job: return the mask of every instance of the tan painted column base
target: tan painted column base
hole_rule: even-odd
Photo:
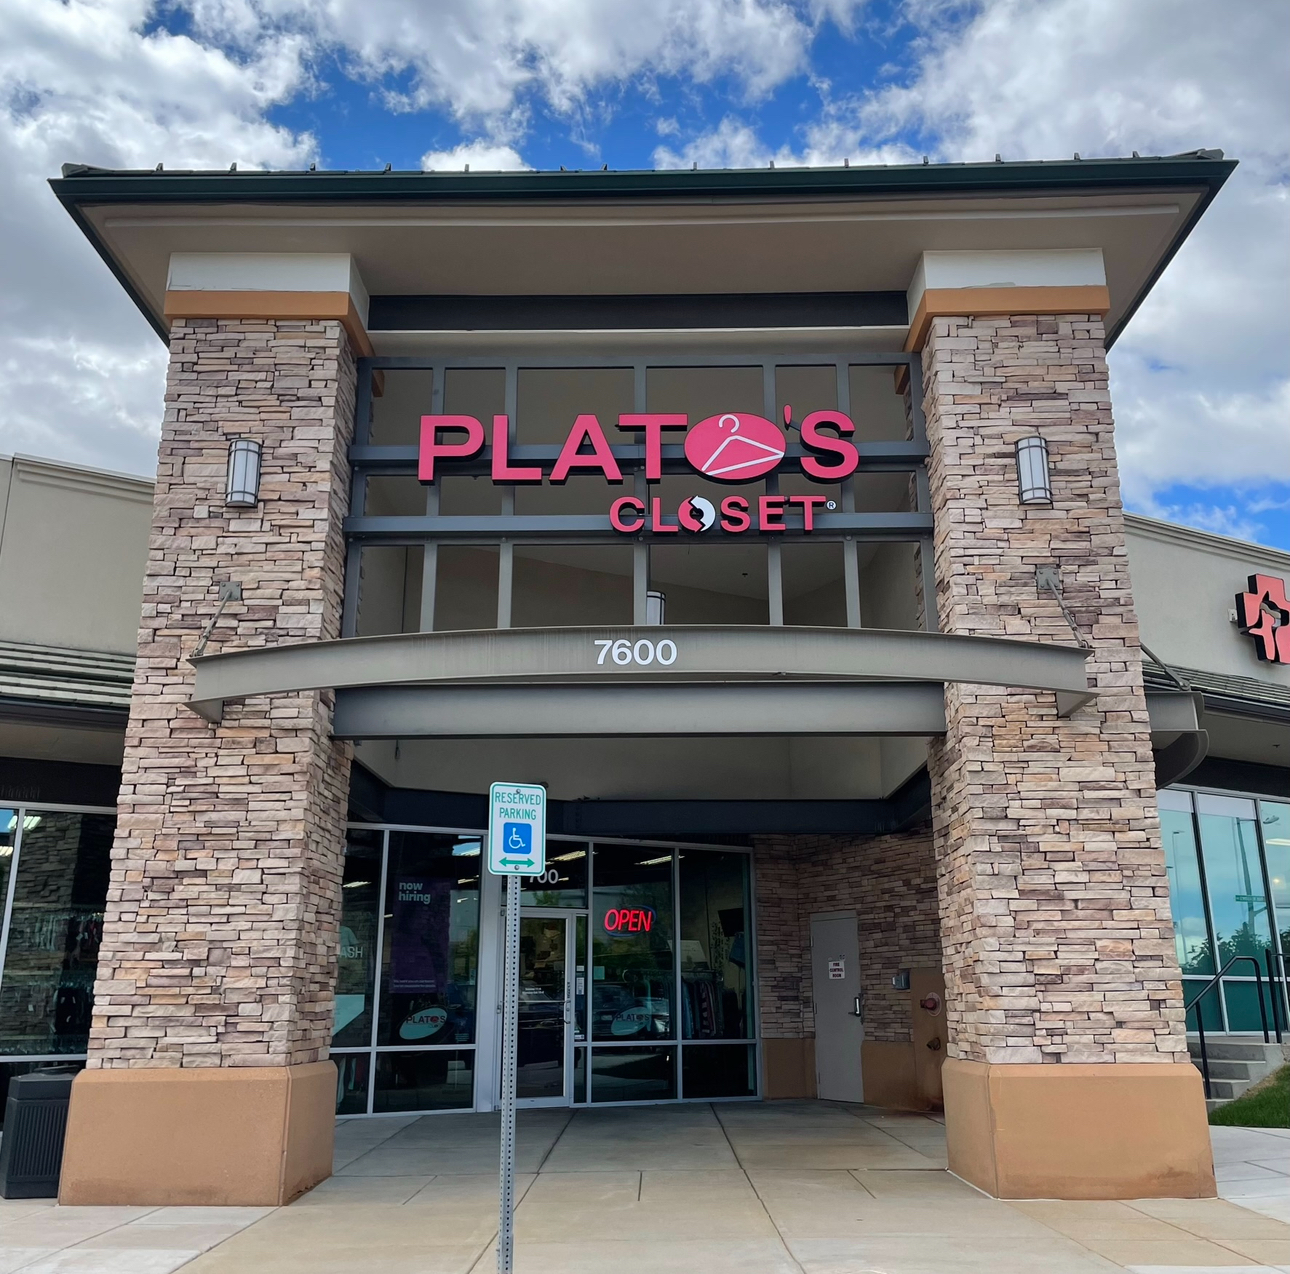
[[[73,1083],[59,1198],[61,1205],[221,1205],[268,1206],[285,1204],[331,1174],[337,1069],[328,1061],[295,1066],[193,1069],[83,1070]]]
[[[764,1037],[762,1041],[762,1059],[763,1063],[762,1094],[766,1100],[812,1098],[816,1097],[814,1038],[786,1038]]]
[[[947,1058],[942,1071],[950,1171],[998,1198],[1123,1199],[1158,1197],[1215,1197],[1216,1189],[1201,1075],[1191,1064],[989,1064]]]

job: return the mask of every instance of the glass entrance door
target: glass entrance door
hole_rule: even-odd
[[[519,963],[520,976],[517,1041],[517,1099],[531,1105],[567,1105],[571,1100],[569,1077],[571,1062],[572,989],[570,974],[570,918],[562,915],[526,914],[521,916]]]

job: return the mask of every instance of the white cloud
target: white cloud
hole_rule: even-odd
[[[903,84],[827,101],[818,116],[801,129],[798,146],[771,151],[753,126],[730,118],[683,145],[659,146],[654,155],[659,167],[776,165],[916,161],[921,151],[948,161],[1109,155],[1162,154],[1218,146],[1242,163],[1121,338],[1110,357],[1125,497],[1146,510],[1156,491],[1171,484],[1252,486],[1286,480],[1285,458],[1290,452],[1290,392],[1286,355],[1290,343],[1290,118],[1284,100],[1290,30],[1275,4],[1217,5],[1204,0],[982,0],[972,7],[918,0],[905,13],[922,24],[913,74]]]
[[[828,19],[845,25],[862,0],[660,0],[433,0],[424,4],[399,0],[189,0],[200,30],[221,41],[234,31],[244,42],[272,30],[306,30],[314,41],[343,51],[355,73],[378,81],[388,76],[409,77],[409,87],[388,100],[393,107],[446,109],[459,120],[492,136],[501,135],[528,93],[538,93],[558,114],[576,111],[590,94],[608,84],[631,85],[674,74],[702,84],[728,74],[755,100],[806,67],[810,43],[819,25]]]
[[[479,140],[460,144],[451,150],[426,152],[420,160],[423,171],[463,171],[467,166],[474,171],[504,171],[527,170],[531,168],[512,146],[483,140]]]
[[[377,82],[386,75],[402,76],[403,94],[386,97],[391,109],[440,107],[484,138],[423,156],[426,168],[514,169],[526,166],[518,150],[534,95],[574,117],[594,91],[605,86],[648,87],[661,75],[706,82],[728,74],[750,101],[804,67],[813,32],[823,20],[845,21],[858,0],[306,0],[176,0],[192,17],[191,35],[174,35],[152,23],[167,15],[157,0],[5,0],[0,5],[0,169],[8,178],[0,219],[6,247],[0,277],[0,449],[32,451],[115,468],[152,472],[165,359],[164,348],[49,193],[45,181],[66,160],[110,167],[300,166],[317,155],[314,139],[268,123],[267,111],[315,88],[310,69],[332,50],[350,73]]]
[[[7,177],[0,222],[5,248],[0,264],[0,450],[25,451],[122,470],[153,473],[165,362],[165,349],[45,185],[64,160],[111,167],[211,167],[301,164],[313,153],[313,141],[264,122],[265,109],[303,84],[298,37],[284,36],[267,41],[253,57],[234,59],[186,38],[141,31],[150,9],[140,0],[8,0],[0,6],[0,169]]]
[[[661,169],[679,168],[750,168],[765,167],[772,161],[780,167],[839,165],[845,158],[856,164],[894,164],[914,162],[913,151],[898,142],[876,147],[864,147],[844,129],[811,128],[805,147],[798,151],[785,144],[775,151],[766,146],[754,126],[727,115],[717,127],[690,140],[677,151],[665,146],[658,146],[653,153],[654,166]]]
[[[1217,146],[1242,163],[1127,329],[1112,354],[1113,391],[1126,496],[1144,507],[1153,491],[1175,482],[1197,485],[1284,483],[1290,444],[1290,381],[1287,377],[1290,317],[1285,301],[1290,278],[1290,118],[1284,99],[1290,30],[1276,4],[1216,5],[1209,0],[988,0],[966,26],[927,27],[928,50],[909,84],[861,97],[829,112],[815,130],[846,131],[871,142],[913,129],[941,159],[989,160],[997,151],[1010,159],[1100,155],[1165,154]],[[930,24],[945,20],[943,10],[927,8]]]

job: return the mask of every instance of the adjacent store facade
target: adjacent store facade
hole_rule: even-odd
[[[15,458],[11,463],[0,575],[12,574],[0,727],[9,825],[0,1016],[9,1072],[63,1057],[78,1062],[63,1191],[65,1202],[264,1202],[290,1197],[327,1173],[334,1117],[493,1108],[497,1095],[501,890],[479,866],[486,789],[494,778],[545,783],[551,796],[549,871],[524,894],[521,1095],[535,1105],[816,1097],[946,1111],[953,1169],[994,1194],[1086,1197],[1213,1193],[1203,1100],[1185,1038],[1193,997],[1235,955],[1263,962],[1265,1007],[1286,1017],[1279,953],[1290,939],[1286,555],[1122,514],[1104,354],[1232,167],[1201,152],[1174,160],[685,174],[125,174],[70,168],[54,189],[171,348],[157,484]],[[1246,961],[1203,997],[1210,1030],[1249,1031],[1259,1008]],[[47,617],[39,580],[52,569],[79,587]]]

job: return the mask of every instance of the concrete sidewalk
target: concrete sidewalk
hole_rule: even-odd
[[[1271,1130],[1213,1129],[1222,1200],[1119,1203],[1001,1202],[986,1197],[945,1172],[943,1126],[934,1118],[815,1101],[522,1112],[516,1266],[521,1274],[690,1274],[1013,1274],[1078,1274],[1129,1269],[1144,1274],[1290,1270],[1290,1134]],[[0,1201],[0,1274],[297,1274],[491,1274],[495,1268],[497,1117],[471,1114],[341,1122],[337,1131],[336,1176],[285,1209],[75,1209]]]

